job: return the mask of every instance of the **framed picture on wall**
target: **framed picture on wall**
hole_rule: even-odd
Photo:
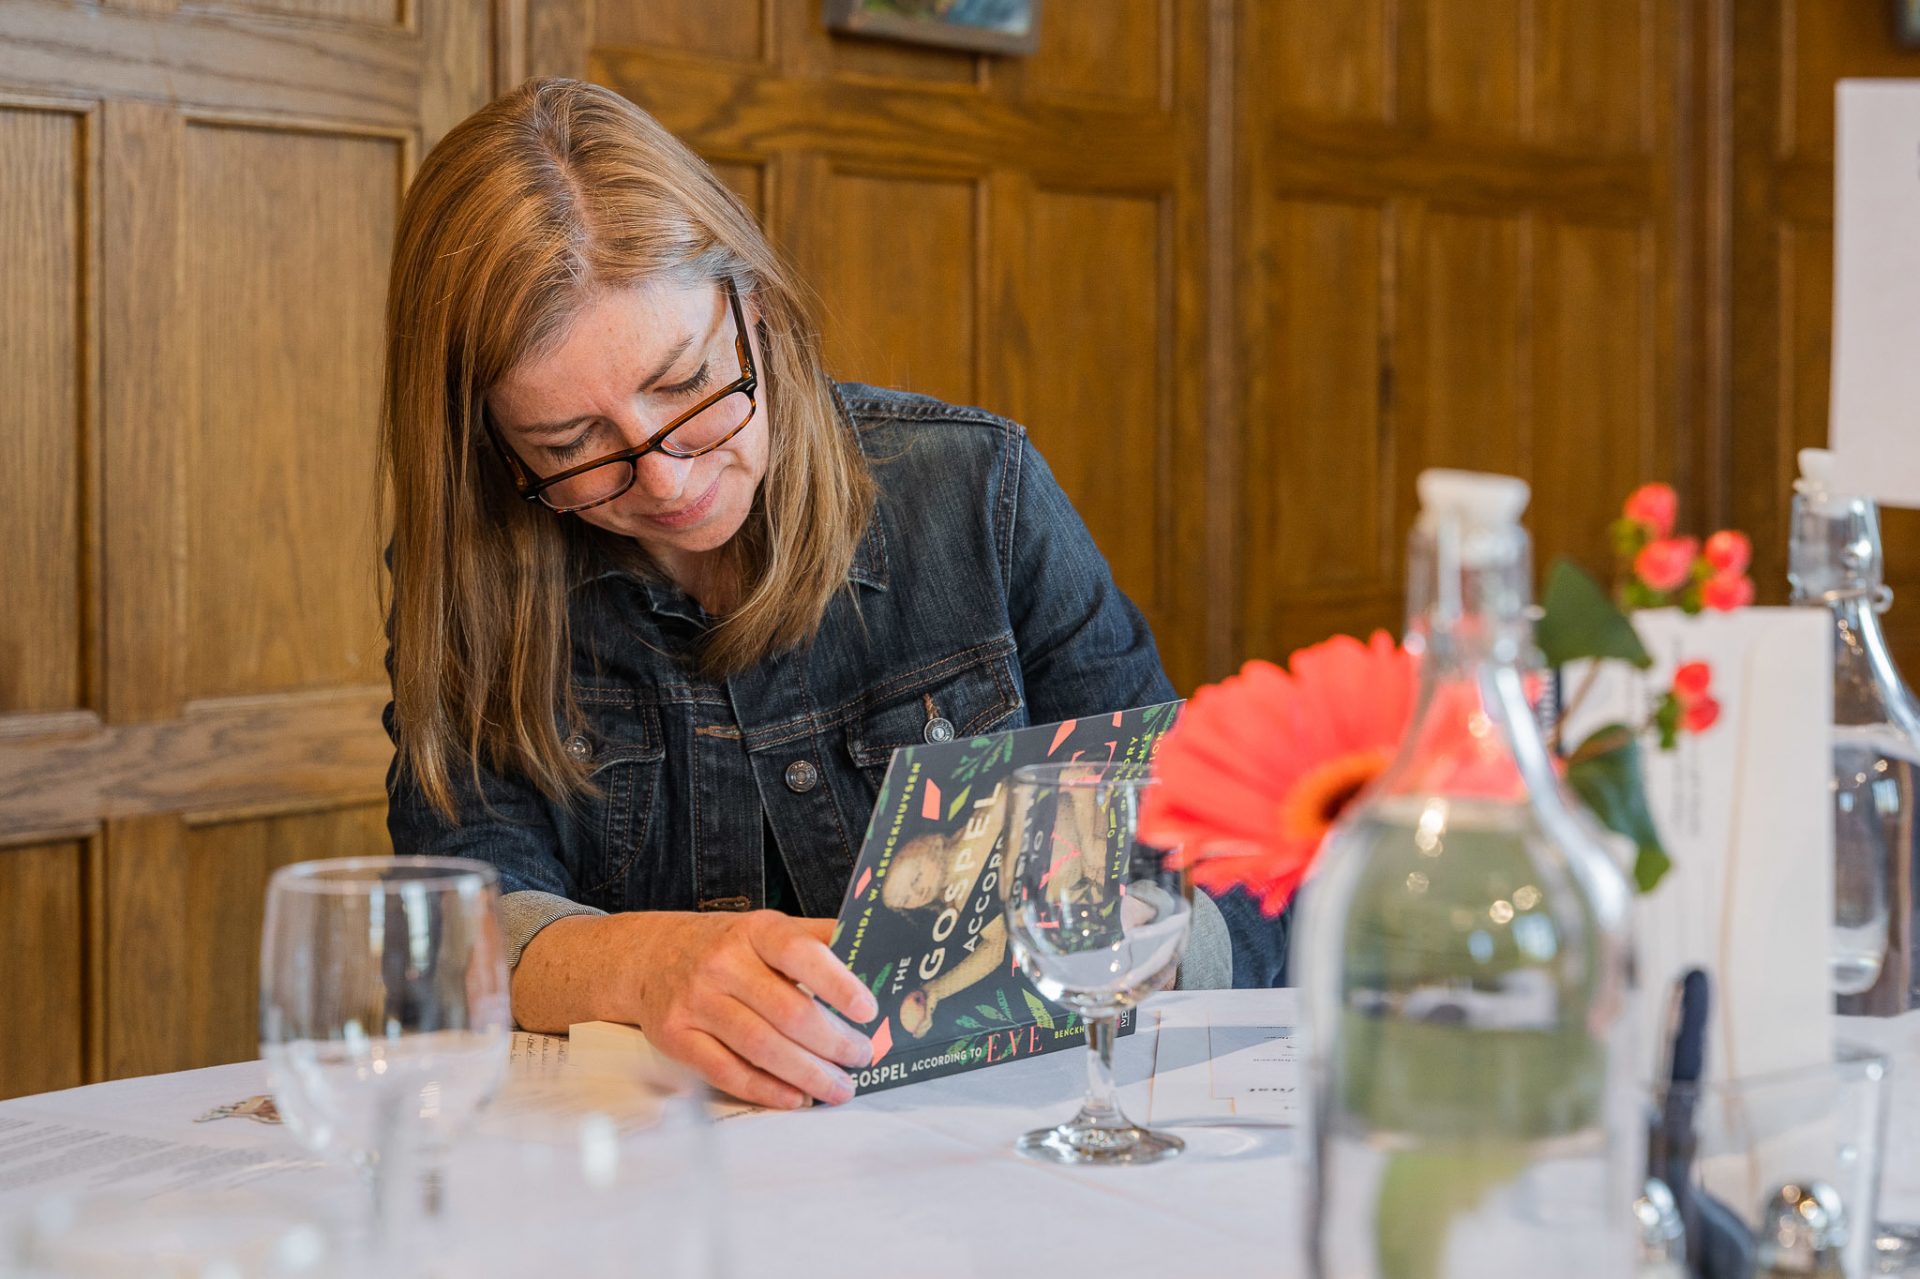
[[[825,0],[825,18],[829,31],[943,47],[1003,54],[1031,54],[1036,46],[1039,0]]]
[[[1920,50],[1920,0],[1893,0],[1896,38],[1902,46]]]

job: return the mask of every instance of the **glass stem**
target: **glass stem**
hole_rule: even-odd
[[[1110,1014],[1103,1016],[1087,1016],[1086,1023],[1088,1042],[1088,1086],[1087,1093],[1077,1124],[1105,1128],[1120,1128],[1129,1126],[1120,1106],[1112,1070],[1112,1056],[1116,1018]]]

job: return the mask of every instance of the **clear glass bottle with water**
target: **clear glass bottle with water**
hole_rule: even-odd
[[[1916,879],[1920,879],[1920,838],[1916,830],[1916,781],[1920,774],[1920,709],[1891,658],[1879,617],[1892,598],[1884,583],[1877,507],[1874,501],[1836,486],[1832,454],[1810,448],[1800,453],[1801,472],[1793,505],[1789,574],[1795,605],[1829,609],[1835,625],[1834,688],[1835,917],[1831,957],[1833,983],[1842,1013],[1892,1015],[1920,1006],[1920,946],[1916,942]]]
[[[1394,763],[1331,835],[1302,897],[1293,960],[1302,988],[1310,1067],[1309,1273],[1327,1278],[1627,1274],[1641,1149],[1632,1083],[1641,1073],[1629,1017],[1629,885],[1559,783],[1526,694],[1530,554],[1519,519],[1529,496],[1524,482],[1504,477],[1429,471],[1419,478],[1422,511],[1411,541],[1409,643],[1422,651],[1422,689],[1412,728]]]

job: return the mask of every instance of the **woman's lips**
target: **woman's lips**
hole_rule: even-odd
[[[697,523],[708,514],[716,501],[721,478],[717,477],[708,489],[690,503],[668,511],[645,514],[642,518],[659,527],[672,530],[684,529]]]

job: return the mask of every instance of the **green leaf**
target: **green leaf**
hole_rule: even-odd
[[[890,976],[893,968],[893,962],[889,961],[879,972],[870,984],[870,991],[877,997]]]
[[[1559,666],[1581,659],[1620,659],[1644,670],[1653,663],[1629,619],[1591,576],[1568,559],[1560,558],[1551,567],[1543,600],[1544,614],[1536,628],[1536,639],[1549,664]]]
[[[1615,553],[1621,560],[1631,560],[1647,543],[1646,528],[1637,522],[1621,517],[1610,524],[1610,536]]]
[[[955,1018],[955,1024],[962,1027],[972,1030],[978,1030],[982,1028],[979,1022],[969,1016],[961,1015]]]
[[[1678,699],[1669,691],[1662,698],[1655,712],[1654,722],[1659,734],[1660,743],[1662,751],[1670,751],[1676,749],[1680,726],[1681,708]]]
[[[1022,994],[1025,1002],[1036,1023],[1048,1030],[1055,1030],[1055,1022],[1052,1014],[1043,1001],[1030,991],[1023,990]]]
[[[997,1009],[986,1004],[976,1005],[976,1010],[985,1018],[990,1021],[1002,1021],[1009,1020]]]
[[[971,790],[970,784],[960,791],[953,799],[948,808],[946,817],[949,822],[962,810],[970,796]]]
[[[1633,874],[1640,892],[1651,892],[1672,864],[1663,847],[1646,800],[1638,740],[1627,726],[1613,723],[1596,731],[1575,751],[1569,763],[1567,782],[1604,826],[1634,841],[1637,854]]]

